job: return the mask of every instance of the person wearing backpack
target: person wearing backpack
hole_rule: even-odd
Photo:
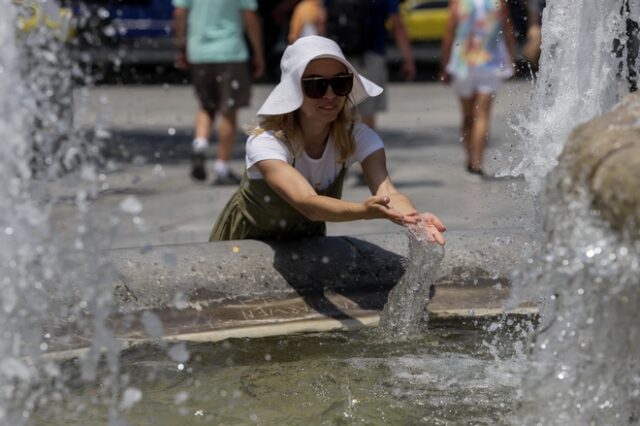
[[[399,0],[325,0],[325,4],[327,20],[326,25],[326,36],[336,41],[349,60],[357,67],[361,74],[381,87],[385,87],[388,80],[387,66],[386,59],[388,34],[385,22],[390,21],[393,38],[402,55],[403,60],[402,73],[406,80],[411,80],[415,77],[416,69],[411,45],[406,28],[399,14]],[[375,130],[376,126],[375,114],[387,110],[387,99],[384,91],[381,96],[369,98],[357,107],[363,123]]]

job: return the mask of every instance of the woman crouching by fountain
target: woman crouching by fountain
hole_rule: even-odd
[[[359,74],[345,58],[339,46],[332,40],[317,36],[309,36],[300,39],[286,49],[281,62],[282,78],[258,112],[260,123],[251,133],[246,145],[246,171],[239,188],[225,207],[213,228],[209,241],[237,239],[285,239],[324,236],[326,232],[326,221],[338,222],[365,219],[385,218],[404,226],[423,227],[427,240],[444,244],[445,225],[432,213],[419,213],[409,198],[396,190],[388,175],[383,142],[375,132],[357,120],[355,106],[369,96],[378,96],[383,90]],[[356,161],[360,163],[372,196],[363,202],[352,202],[340,200],[347,169]]]

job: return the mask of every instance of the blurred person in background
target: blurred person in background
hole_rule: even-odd
[[[289,25],[293,11],[300,0],[258,0],[258,11],[262,20],[263,38],[263,44],[266,61],[265,79],[268,81],[278,81],[280,74],[279,65],[281,56],[288,44]]]
[[[386,49],[389,36],[386,25],[387,21],[390,22],[393,39],[401,53],[403,60],[401,72],[406,81],[414,80],[416,73],[416,68],[411,44],[408,33],[399,13],[399,0],[324,0],[327,13],[326,35],[338,43],[349,60],[356,65],[361,74],[381,87],[385,88],[388,81]],[[375,130],[376,126],[376,113],[386,111],[387,107],[387,99],[384,93],[380,96],[367,99],[357,107],[363,123]]]
[[[340,46],[350,62],[354,63],[362,75],[384,89],[388,84],[387,51],[387,41],[389,37],[386,24],[390,23],[392,37],[402,56],[403,60],[401,71],[405,81],[412,81],[417,73],[411,44],[406,27],[399,13],[399,0],[325,0],[325,6],[327,15],[326,36],[337,42]],[[358,112],[364,124],[376,131],[376,114],[387,110],[388,99],[384,91],[379,97],[365,99],[358,107]],[[361,172],[356,172],[356,185],[362,186],[366,184],[364,177]]]
[[[526,42],[522,49],[522,53],[525,59],[531,64],[533,68],[537,68],[541,50],[541,35],[542,16],[543,10],[546,4],[546,0],[528,0],[527,5],[527,20],[528,24],[527,29]]]
[[[232,171],[229,165],[236,137],[237,127],[237,109],[249,105],[251,82],[251,75],[249,67],[249,50],[244,38],[245,32],[251,45],[253,61],[253,78],[261,77],[265,69],[260,21],[256,12],[257,6],[256,0],[173,0],[174,9],[174,26],[178,50],[175,66],[181,69],[190,69],[192,80],[199,103],[199,109],[196,116],[191,175],[194,179],[203,181],[207,179],[205,155],[208,148],[212,127],[218,114],[218,143],[217,158],[214,164],[214,184],[221,185],[239,184],[240,180]]]
[[[294,42],[299,38],[310,35],[325,35],[326,13],[322,0],[302,0],[295,8],[292,15],[289,28],[288,41],[290,44]]]
[[[441,81],[446,84],[452,83],[461,105],[462,113],[462,122],[461,131],[466,153],[467,170],[471,175],[483,177],[483,156],[489,138],[490,116],[493,100],[501,81],[512,76],[514,72],[514,61],[516,53],[516,42],[509,19],[509,11],[505,0],[451,0],[449,8],[449,19],[446,32],[442,43]]]

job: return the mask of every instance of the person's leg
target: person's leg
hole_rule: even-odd
[[[208,111],[201,107],[200,107],[196,113],[195,128],[195,139],[203,139],[208,142],[210,139],[212,127],[214,120],[215,111]]]
[[[460,103],[462,119],[460,131],[461,140],[465,150],[467,171],[471,171],[471,138],[473,127],[474,114],[475,96],[475,76],[470,74],[463,78],[454,78],[452,85]]]
[[[191,176],[197,180],[206,180],[207,174],[205,165],[206,163],[206,152],[209,145],[209,140],[211,133],[211,129],[214,119],[214,113],[208,111],[201,107],[200,107],[196,113],[195,126],[195,136],[192,142],[192,149],[193,153],[192,158],[192,165]]]
[[[474,98],[475,101],[472,109],[473,117],[472,129],[469,138],[469,161],[472,171],[477,172],[481,172],[483,163],[484,152],[488,141],[490,124],[491,109],[494,95],[491,93],[485,93],[479,92]]]
[[[218,179],[230,176],[231,172],[229,165],[229,161],[231,160],[235,143],[237,128],[237,114],[235,109],[223,112],[220,114],[218,127],[218,140],[217,159],[214,165],[214,171]]]
[[[192,144],[192,165],[191,176],[197,180],[206,180],[207,176],[205,164],[206,160],[205,156],[209,143],[210,136],[216,113],[215,88],[212,84],[212,72],[210,64],[192,64],[192,79],[197,97],[200,105],[195,118],[195,132]]]
[[[473,96],[469,98],[459,97],[461,108],[462,116],[461,137],[465,150],[467,164],[467,168],[470,169],[471,165],[471,144],[470,139],[473,127],[473,121],[474,117],[473,110],[475,103],[475,99]]]
[[[248,63],[224,63],[218,64],[217,75],[221,76],[218,86],[220,107],[218,111],[218,121],[217,133],[218,137],[217,158],[214,164],[214,171],[215,175],[214,184],[221,185],[231,185],[240,183],[240,178],[233,173],[229,164],[233,154],[237,132],[237,113],[238,109],[249,105],[251,80]]]
[[[350,58],[351,63],[355,64],[360,74],[384,89],[386,88],[388,80],[388,76],[385,56],[374,52],[367,52],[362,56]],[[376,113],[387,111],[387,93],[385,89],[381,94],[375,97],[370,97],[364,100],[357,108],[361,121],[366,125],[375,131],[377,127]],[[359,165],[355,172],[356,179],[355,186],[366,186],[367,184],[361,169]]]
[[[373,52],[367,52],[362,56],[350,58],[357,67],[360,74],[381,87],[385,89],[388,79],[386,68],[386,60],[384,56]],[[367,98],[358,106],[358,111],[362,122],[372,129],[376,131],[376,113],[386,111],[387,107],[386,91],[383,91],[379,96]]]

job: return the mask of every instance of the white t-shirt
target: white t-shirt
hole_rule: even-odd
[[[299,171],[316,190],[326,189],[335,179],[343,167],[342,163],[337,162],[338,154],[334,146],[332,138],[329,137],[323,155],[318,159],[310,158],[303,150],[295,159],[295,169]],[[261,180],[262,176],[255,164],[260,161],[270,159],[281,160],[293,165],[293,156],[285,143],[274,136],[272,132],[265,132],[259,135],[249,137],[246,144],[246,165],[249,178]],[[354,163],[363,161],[374,152],[384,148],[382,140],[373,130],[361,123],[356,123],[353,130],[356,148],[354,153],[346,160],[347,169]]]

